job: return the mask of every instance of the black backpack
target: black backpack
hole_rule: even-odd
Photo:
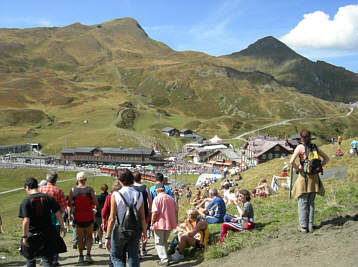
[[[128,204],[122,194],[119,191],[119,194],[123,201],[126,207],[123,217],[121,222],[119,222],[119,218],[118,217],[119,228],[118,226],[119,232],[119,239],[129,241],[140,239],[142,231],[141,219],[138,211],[136,208],[137,201],[134,202],[134,198],[128,206]]]

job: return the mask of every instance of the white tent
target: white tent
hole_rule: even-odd
[[[201,174],[198,178],[197,183],[196,181],[196,186],[199,186],[205,182],[205,181],[210,180],[214,178],[218,179],[222,179],[223,177],[223,175],[219,174]]]
[[[211,139],[210,138],[209,142],[214,144],[215,143],[222,143],[222,139],[220,138],[216,135]]]

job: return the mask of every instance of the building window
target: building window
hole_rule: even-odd
[[[266,159],[266,154],[262,154],[264,155],[261,155],[261,159],[264,160]]]
[[[272,159],[273,158],[273,154],[271,153],[268,154],[268,159]]]
[[[278,145],[274,147],[274,151],[280,151],[280,145],[279,147]]]

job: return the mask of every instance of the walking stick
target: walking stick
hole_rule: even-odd
[[[291,165],[290,172],[290,180],[289,193],[289,197],[291,200],[292,196],[292,192],[291,194],[292,187],[293,173],[293,168]]]

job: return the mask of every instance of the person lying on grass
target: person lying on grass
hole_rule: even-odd
[[[273,194],[273,191],[270,185],[268,185],[266,179],[262,178],[263,179],[260,179],[258,186],[256,188],[256,192],[258,195],[259,196],[267,196]]]
[[[220,237],[218,244],[221,244],[226,236],[227,230],[240,231],[247,229],[251,229],[255,227],[254,220],[254,211],[251,203],[250,202],[250,191],[243,189],[238,191],[237,197],[237,201],[236,205],[239,215],[240,216],[224,215],[224,222],[222,225],[222,229]],[[242,207],[238,204],[241,202],[242,203]]]
[[[170,246],[169,254],[174,254],[171,259],[174,261],[179,261],[184,259],[183,251],[187,247],[192,246],[196,248],[204,248],[208,241],[208,234],[209,236],[208,227],[208,222],[204,218],[200,217],[199,212],[195,209],[191,209],[187,211],[188,216],[186,220],[181,224],[177,227],[178,233],[173,239]],[[178,249],[175,250],[175,248],[178,244]]]

